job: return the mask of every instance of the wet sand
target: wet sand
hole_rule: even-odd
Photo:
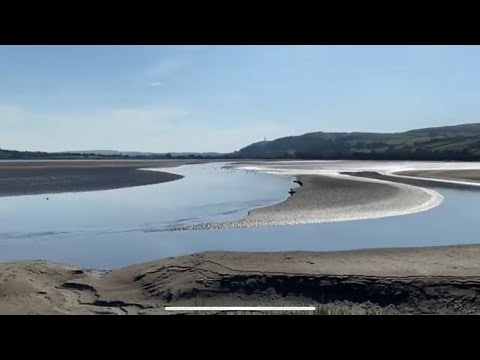
[[[300,188],[292,189],[292,196],[282,203],[263,208],[251,210],[246,218],[239,221],[211,224],[201,224],[179,229],[186,230],[240,228],[329,222],[367,219],[409,214],[430,209],[440,204],[444,200],[440,193],[430,188],[447,188],[480,190],[480,163],[417,162],[365,161],[252,161],[233,164],[227,167],[253,171],[266,172],[297,179],[304,185]]]
[[[472,169],[470,170],[466,169],[460,170],[425,170],[403,171],[393,173],[396,175],[411,176],[424,178],[428,178],[440,180],[463,181],[467,182],[471,182],[480,184],[480,170],[476,169]]]
[[[163,260],[131,266],[111,272],[89,270],[45,262],[16,262],[0,264],[0,314],[167,314],[163,306],[287,306],[321,305],[333,311],[347,311],[351,313],[376,312],[390,314],[480,314],[480,245],[406,249],[382,249],[340,252],[298,252],[254,253],[211,252]],[[425,210],[439,203],[436,193],[416,186],[394,183],[387,179],[369,179],[332,174],[328,175],[302,173],[293,168],[289,176],[295,176],[304,186],[294,189],[295,193],[283,203],[261,209],[252,210],[247,218],[238,222],[222,224],[206,224],[205,228],[237,226],[243,227],[356,219],[361,217],[386,216]],[[153,167],[149,164],[122,166],[113,163],[109,168],[109,172],[116,168],[134,170],[140,167]],[[473,175],[469,173],[447,175],[459,179],[471,179]],[[42,172],[46,169],[73,169],[65,165],[52,167],[44,166]],[[89,166],[98,173],[99,166],[92,165],[78,169],[84,173]]]
[[[344,172],[340,173],[343,174],[361,178],[376,179],[396,183],[406,184],[419,187],[455,189],[459,190],[480,191],[480,182],[477,184],[468,179],[468,183],[452,176],[452,179],[429,177],[418,177],[414,175],[407,175],[407,172],[399,172],[390,174],[383,174],[378,172],[368,171],[363,171],[359,172]],[[410,172],[413,174],[418,172]],[[457,171],[451,171],[455,173]]]
[[[383,249],[337,252],[299,252],[265,253],[210,252],[135,265],[110,272],[94,271],[45,262],[17,262],[0,264],[0,314],[167,314],[163,306],[319,306],[334,310],[347,310],[351,313],[373,312],[389,314],[457,314],[480,313],[480,300],[476,295],[480,289],[480,245],[410,249]]]
[[[165,167],[173,167],[193,162],[191,161],[164,160],[152,161],[108,160],[90,161],[74,160],[76,161],[8,161],[0,162],[0,196],[10,196],[90,191],[114,189],[128,187],[154,184],[181,179],[183,176],[165,172],[137,170],[142,168]]]
[[[401,215],[427,210],[441,203],[443,197],[434,191],[408,185],[341,175],[301,175],[292,176],[303,185],[294,189],[292,195],[283,202],[270,206],[251,210],[246,218],[238,221],[200,224],[183,227],[170,230],[196,230],[245,228],[330,222],[356,220]],[[295,185],[292,179],[292,186]]]
[[[380,217],[405,214],[428,209],[441,200],[435,197],[429,192],[410,186],[398,186],[393,184],[369,181],[360,181],[346,177],[340,177],[313,175],[297,175],[296,178],[302,182],[303,186],[294,190],[295,192],[287,201],[273,206],[260,209],[252,210],[246,220],[253,223],[294,224],[327,222]]]
[[[13,169],[25,170],[35,168],[92,168],[110,168],[114,167],[135,168],[158,167],[174,167],[182,165],[204,162],[209,160],[128,160],[78,160],[4,160],[0,161],[0,170]]]

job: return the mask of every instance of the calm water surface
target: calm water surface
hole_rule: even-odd
[[[340,250],[382,247],[401,247],[480,243],[478,233],[480,192],[453,190],[439,190],[446,198],[440,206],[426,212],[387,218],[346,222],[244,229],[196,231],[160,231],[173,227],[195,223],[236,220],[245,216],[250,209],[280,202],[288,197],[287,191],[294,185],[290,179],[273,175],[223,169],[221,164],[200,164],[169,169],[166,171],[186,175],[182,180],[155,185],[96,192],[7,197],[0,198],[0,261],[42,259],[96,268],[114,268],[140,262],[210,250],[253,251],[316,250]]]

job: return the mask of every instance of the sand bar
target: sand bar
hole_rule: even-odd
[[[301,181],[303,185],[300,189],[293,189],[294,193],[285,202],[261,209],[253,209],[245,219],[228,223],[195,225],[189,229],[214,229],[317,223],[366,219],[409,214],[428,210],[440,204],[443,200],[442,194],[430,188],[450,188],[480,190],[480,163],[389,161],[253,161],[233,164],[228,166],[246,171],[262,172],[285,176]]]
[[[195,230],[241,228],[249,228],[269,226],[305,224],[344,221],[367,219],[410,214],[416,212],[425,211],[437,206],[443,201],[443,197],[437,192],[433,190],[397,182],[346,175],[332,168],[318,170],[299,166],[295,166],[291,163],[271,163],[264,167],[257,165],[232,165],[247,171],[262,171],[292,178],[292,194],[286,201],[272,206],[251,210],[246,218],[238,221],[200,224],[178,228],[172,230]],[[301,183],[301,188],[294,181]]]

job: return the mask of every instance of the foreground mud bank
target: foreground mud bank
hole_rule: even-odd
[[[452,246],[420,249],[388,249],[336,252],[244,253],[211,252],[169,259],[131,266],[110,272],[94,271],[45,262],[20,262],[0,264],[0,314],[167,314],[164,306],[301,306],[310,305],[343,313],[418,314],[480,314],[480,299],[476,297],[480,289],[480,246]]]

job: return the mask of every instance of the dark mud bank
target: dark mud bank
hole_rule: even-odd
[[[385,314],[462,314],[478,313],[480,309],[480,299],[476,297],[480,290],[480,279],[395,278],[387,278],[352,276],[300,276],[278,275],[237,275],[226,276],[213,282],[179,292],[172,291],[165,289],[158,294],[167,302],[182,300],[202,301],[208,304],[208,300],[214,298],[218,301],[224,294],[226,298],[236,297],[243,300],[245,304],[260,303],[267,305],[281,300],[291,303],[310,303],[314,305],[325,304],[356,306],[371,308],[376,310],[382,309]]]
[[[183,176],[165,172],[138,170],[136,168],[120,167],[90,167],[88,168],[39,168],[17,169],[11,170],[3,169],[0,173],[0,196],[11,196],[60,193],[73,192],[79,192],[114,189],[137,186],[148,185],[172,181],[181,179]]]

